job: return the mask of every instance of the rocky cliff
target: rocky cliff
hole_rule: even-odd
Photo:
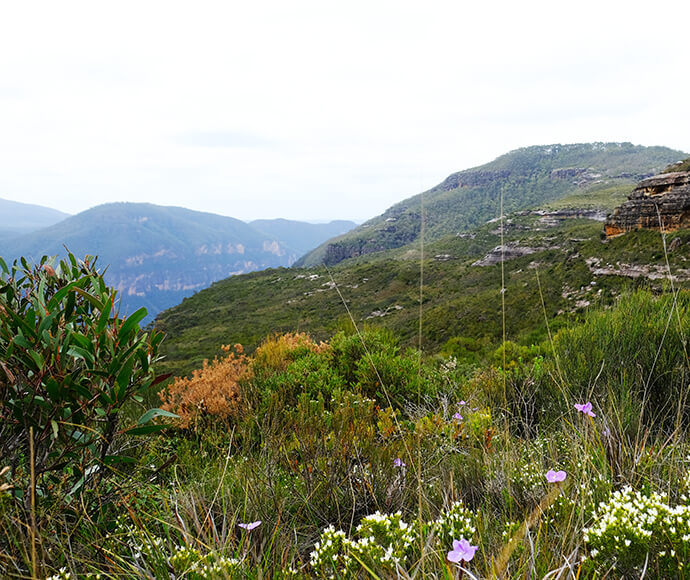
[[[605,232],[607,237],[614,237],[636,229],[654,229],[667,232],[690,227],[690,171],[681,171],[662,174],[642,180],[629,196],[627,201],[616,209],[607,219],[605,223]]]

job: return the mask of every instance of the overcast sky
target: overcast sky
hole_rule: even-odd
[[[452,172],[485,163],[510,150],[529,145],[594,141],[627,141],[643,145],[664,145],[690,152],[690,48],[687,34],[690,4],[684,0],[646,2],[592,1],[357,1],[148,1],[26,2],[4,2],[0,11],[0,198],[50,206],[72,213],[109,201],[143,201],[213,212],[244,219],[283,217],[302,220],[365,219],[379,214],[392,204],[435,185]]]

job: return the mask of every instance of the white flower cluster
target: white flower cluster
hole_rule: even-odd
[[[363,565],[370,569],[381,571],[384,576],[395,574],[398,566],[405,566],[417,547],[419,540],[418,526],[413,526],[403,521],[401,513],[384,514],[377,512],[362,519],[355,531],[355,536],[352,540],[342,531],[330,526],[325,529],[311,554],[310,565],[317,575],[330,578],[341,577],[357,577],[363,573]],[[453,539],[460,537],[471,538],[475,531],[473,514],[460,502],[456,502],[436,520],[422,524],[421,532],[425,544],[428,544],[430,538],[443,546],[452,544]]]
[[[450,545],[454,539],[463,538],[472,538],[476,530],[474,524],[474,514],[463,505],[462,501],[457,501],[452,504],[448,510],[444,512],[432,523],[431,528],[443,545]]]
[[[352,543],[347,537],[344,531],[336,529],[331,525],[322,532],[320,539],[315,545],[313,550],[310,555],[310,564],[316,573],[324,577],[333,578],[337,576],[344,576],[351,564],[351,558],[349,554],[349,549]]]
[[[116,520],[116,532],[120,542],[124,540],[131,550],[137,566],[145,575],[150,575],[150,570],[162,561],[167,563],[171,577],[183,577],[189,580],[201,580],[230,577],[241,569],[242,562],[235,558],[229,558],[212,553],[203,553],[199,550],[185,545],[175,545],[158,536],[138,527],[133,526],[121,517]]]
[[[590,551],[590,564],[595,568],[603,570],[615,565],[617,571],[640,572],[646,564],[674,577],[686,567],[685,561],[690,554],[690,506],[682,505],[672,507],[668,504],[667,496],[656,493],[643,494],[627,486],[613,493],[607,502],[601,502],[594,516],[595,522],[591,527],[584,530],[584,540]]]

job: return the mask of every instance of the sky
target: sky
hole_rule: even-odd
[[[72,2],[72,0],[5,2],[0,10],[0,198],[44,205],[72,213],[112,201],[149,202],[217,213],[245,220],[279,217],[310,221],[349,219],[361,221],[380,214],[392,204],[436,185],[451,173],[486,163],[506,152],[523,146],[598,141],[627,141],[641,145],[663,145],[690,152],[690,52],[687,39],[690,3],[680,0],[637,3],[613,0],[551,1],[332,1],[274,0]]]

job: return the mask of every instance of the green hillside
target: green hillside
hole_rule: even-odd
[[[479,167],[452,174],[440,184],[424,193],[425,236],[429,241],[478,227],[499,214],[500,199],[503,194],[504,212],[508,213],[557,200],[567,196],[586,193],[593,188],[605,190],[618,187],[630,187],[636,182],[687,156],[687,154],[664,147],[646,147],[623,143],[589,143],[583,144],[536,146],[515,150]],[[333,265],[346,259],[403,246],[417,241],[420,231],[421,194],[394,205],[381,215],[365,223],[351,232],[323,244],[297,262],[298,266]]]
[[[640,231],[607,241],[602,240],[602,214],[580,206],[587,196],[581,192],[557,202],[558,207],[517,212],[506,217],[503,230],[507,256],[505,263],[505,293],[501,294],[501,264],[474,265],[482,260],[498,262],[501,252],[492,252],[501,242],[500,222],[494,221],[470,232],[441,238],[426,245],[422,261],[418,244],[354,259],[332,267],[273,269],[223,280],[160,315],[155,325],[168,335],[163,347],[170,370],[185,373],[218,352],[221,344],[241,343],[251,349],[272,332],[307,331],[318,339],[326,339],[340,329],[351,328],[348,309],[357,325],[381,326],[393,330],[409,347],[418,344],[420,280],[423,265],[422,343],[426,352],[455,352],[459,339],[487,352],[499,346],[502,338],[502,297],[505,301],[507,339],[527,345],[540,342],[547,337],[546,320],[552,331],[571,320],[580,318],[589,306],[610,304],[623,290],[643,287],[661,291],[666,287],[664,241],[658,232]],[[668,257],[677,284],[685,285],[690,278],[685,261],[690,259],[690,232],[679,232]],[[614,187],[605,200],[601,189],[592,190],[592,199],[611,208],[624,194]]]

